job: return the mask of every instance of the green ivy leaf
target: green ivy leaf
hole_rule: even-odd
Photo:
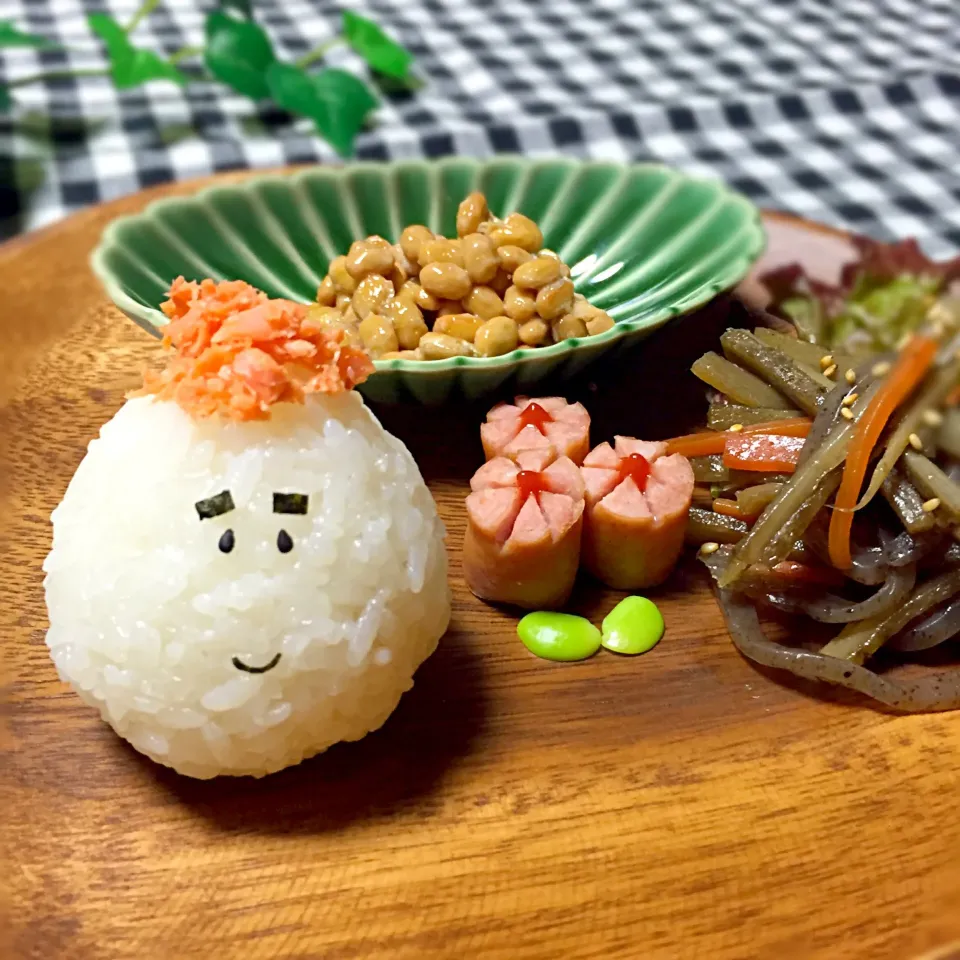
[[[246,18],[252,17],[251,0],[220,0],[219,5],[220,10],[228,13],[232,12]]]
[[[267,81],[272,98],[286,110],[310,117],[323,137],[344,157],[352,156],[355,137],[364,124],[368,113],[377,105],[377,100],[363,82],[353,75],[342,70],[328,69],[312,76],[294,65],[274,62],[267,71]]]
[[[22,32],[10,21],[0,21],[0,47],[36,47],[57,46],[53,42],[42,36]]]
[[[260,26],[250,21],[237,20],[220,11],[214,11],[207,17],[206,26],[207,45],[204,54],[205,63],[214,76],[239,93],[255,99],[261,99],[270,95],[265,73],[276,60],[269,38]]]
[[[187,78],[171,64],[154,52],[135,47],[130,41],[123,27],[109,15],[96,13],[88,16],[88,22],[92,30],[104,41],[110,62],[111,76],[118,89],[127,89],[152,80],[168,80],[180,84],[186,83]]]
[[[398,79],[405,79],[414,57],[403,47],[386,35],[376,23],[349,10],[343,12],[343,34],[348,44],[376,71]]]

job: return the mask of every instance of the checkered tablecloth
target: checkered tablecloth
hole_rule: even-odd
[[[372,128],[357,141],[361,159],[517,152],[539,156],[559,153],[616,160],[655,159],[699,175],[721,177],[757,202],[881,237],[916,235],[931,255],[946,255],[960,248],[960,0],[358,0],[350,4],[321,0],[254,0],[254,10],[284,59],[298,57],[337,31],[344,5],[372,17],[414,53],[425,86],[413,93],[385,98]],[[104,78],[91,77],[17,89],[15,113],[0,116],[0,227],[3,237],[53,221],[70,211],[156,183],[223,170],[335,159],[305,121],[292,121],[279,110],[254,104],[211,82],[181,88],[162,82],[119,94]],[[41,70],[103,67],[102,50],[85,25],[86,13],[105,10],[126,21],[137,0],[0,0],[0,18],[59,40],[72,52],[11,49],[0,54],[0,79],[8,82]],[[167,53],[200,40],[207,3],[197,0],[165,0],[134,34],[138,43]],[[350,51],[338,49],[328,62],[364,72]]]

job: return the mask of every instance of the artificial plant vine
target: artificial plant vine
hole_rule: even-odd
[[[0,110],[12,107],[12,89],[59,77],[109,76],[118,89],[127,89],[154,80],[166,80],[183,85],[196,79],[180,71],[179,63],[200,57],[210,75],[235,91],[254,100],[269,99],[291,113],[311,118],[321,136],[343,157],[352,155],[355,137],[378,102],[369,86],[354,74],[330,67],[313,73],[311,69],[332,47],[345,42],[376,72],[402,82],[411,83],[412,54],[385,34],[374,22],[349,10],[343,12],[342,33],[292,63],[278,60],[267,33],[253,18],[250,0],[222,0],[205,18],[204,45],[186,46],[165,58],[153,51],[136,46],[130,37],[142,21],[154,11],[161,0],[144,0],[126,27],[105,13],[88,14],[88,25],[104,44],[110,66],[97,69],[58,69],[17,79],[0,86]],[[10,21],[0,21],[0,47],[57,48],[61,45],[42,36],[21,31]]]

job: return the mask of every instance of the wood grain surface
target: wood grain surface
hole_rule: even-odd
[[[852,696],[793,685],[756,669],[736,655],[696,562],[687,560],[657,595],[668,627],[662,644],[634,660],[604,652],[584,664],[556,665],[535,659],[516,641],[514,617],[478,602],[462,586],[459,563],[465,482],[481,460],[478,408],[378,411],[416,455],[448,525],[455,607],[451,630],[385,727],[364,740],[262,780],[191,781],[149,762],[124,744],[58,680],[44,644],[46,621],[40,565],[50,543],[49,516],[90,441],[157,354],[158,345],[104,300],[86,260],[106,222],[159,196],[195,189],[193,184],[154,190],[80,215],[0,249],[0,430],[2,509],[0,784],[0,957],[12,960],[367,958],[596,958],[860,958],[908,960],[960,937],[960,820],[954,810],[960,755],[960,715],[896,716],[874,711]],[[654,438],[692,424],[704,409],[685,369],[740,309],[726,298],[665,330],[641,349],[568,389],[592,409],[597,442],[618,431]],[[770,216],[771,263],[799,254],[829,269],[846,241]],[[619,598],[584,582],[572,607],[597,620]]]

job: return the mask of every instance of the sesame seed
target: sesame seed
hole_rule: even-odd
[[[909,343],[913,336],[911,332],[905,332],[898,341],[895,347],[896,351],[901,351]]]
[[[820,366],[824,370],[830,366],[834,363],[834,359],[832,355],[828,354],[821,357],[820,362]]]
[[[709,541],[702,544],[700,548],[700,553],[704,555],[709,555],[718,551],[720,545],[716,542]]]
[[[919,451],[923,450],[923,443],[919,436],[915,433],[911,433],[908,438],[908,442],[913,449]]]
[[[932,409],[923,410],[922,418],[925,424],[932,427],[936,427],[943,423],[943,416],[939,411]]]
[[[853,368],[848,368],[845,372],[845,378],[848,383],[852,385],[856,382],[856,374]]]
[[[840,411],[841,415],[850,420],[854,420],[854,415],[852,411],[849,407],[842,407]]]
[[[891,364],[885,360],[874,365],[871,372],[875,377],[882,377],[889,373],[891,368]]]
[[[829,378],[833,376],[837,371],[837,365],[834,363],[825,368],[823,372],[824,376]]]
[[[847,395],[842,401],[842,406],[851,406],[858,399],[859,393],[854,392]]]
[[[729,432],[740,432],[744,429],[744,425],[741,423],[733,423],[729,428]]]
[[[929,513],[934,512],[940,505],[942,501],[938,498],[934,497],[926,501],[921,505],[924,512]]]

